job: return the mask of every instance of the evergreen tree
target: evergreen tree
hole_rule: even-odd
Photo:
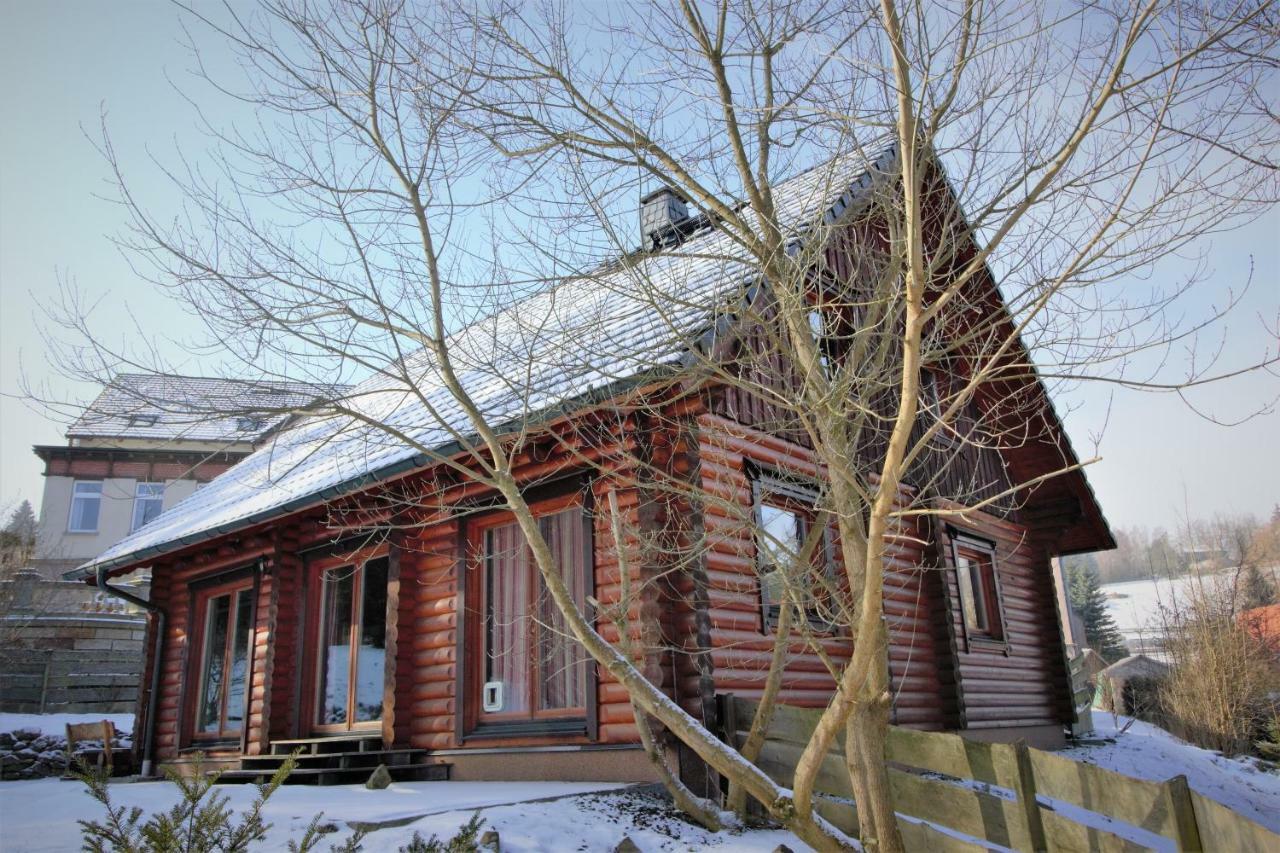
[[[25,567],[34,555],[36,543],[36,520],[34,512],[29,501],[23,500],[10,517],[9,521],[0,532],[0,568],[11,570]]]
[[[1278,603],[1277,591],[1274,582],[1263,573],[1257,565],[1250,565],[1245,570],[1242,578],[1240,591],[1241,599],[1240,610],[1248,610]]]
[[[1106,606],[1106,601],[1096,572],[1085,566],[1073,566],[1068,568],[1068,593],[1073,612],[1079,616],[1084,625],[1087,644],[1108,662],[1113,662],[1129,655],[1121,634]]]

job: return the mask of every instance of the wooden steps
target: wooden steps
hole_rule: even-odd
[[[297,765],[284,784],[308,784],[319,785],[352,784],[365,781],[379,765],[385,765],[394,781],[443,781],[449,778],[449,764],[424,764],[427,749],[383,749],[380,736],[355,736],[285,740],[272,742],[270,754],[241,757],[237,769],[222,772],[218,779],[219,784],[265,783],[291,754],[297,752]]]

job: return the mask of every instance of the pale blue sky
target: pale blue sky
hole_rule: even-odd
[[[190,109],[166,79],[186,80],[190,64],[175,8],[161,0],[0,2],[0,73],[7,84],[6,119],[0,126],[0,392],[0,509],[25,496],[38,506],[41,489],[40,465],[30,445],[62,443],[64,422],[15,398],[23,373],[61,398],[87,400],[96,389],[75,386],[52,371],[41,335],[41,305],[57,298],[59,277],[73,278],[83,293],[100,301],[99,327],[127,337],[129,325],[125,302],[144,326],[178,336],[192,324],[135,275],[110,240],[125,224],[121,208],[94,195],[110,193],[106,165],[80,128],[97,138],[101,111],[106,110],[115,145],[138,187],[158,205],[174,205],[148,161],[148,148],[167,158],[178,144],[199,151]],[[1222,511],[1266,513],[1280,498],[1280,414],[1273,413],[1232,428],[1217,426],[1195,415],[1177,397],[1117,391],[1107,417],[1108,391],[1094,388],[1057,401],[1081,456],[1093,454],[1093,436],[1100,433],[1102,461],[1089,476],[1113,525],[1174,523],[1187,507],[1194,516]],[[1228,329],[1228,355],[1246,357],[1262,352],[1280,313],[1280,210],[1238,232],[1217,236],[1202,246],[1215,273],[1215,288],[1204,296],[1208,302],[1243,284],[1252,261],[1255,271],[1253,289]],[[1193,398],[1196,404],[1230,420],[1280,392],[1280,377],[1257,375],[1202,391]],[[205,59],[216,67],[228,58],[213,51]],[[192,359],[185,372],[202,372],[200,363]]]

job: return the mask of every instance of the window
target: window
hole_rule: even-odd
[[[136,482],[131,532],[139,528],[153,519],[160,514],[163,505],[164,483]]]
[[[156,425],[158,421],[158,416],[154,414],[137,414],[128,416],[128,427],[146,427]]]
[[[248,416],[241,416],[236,419],[237,430],[243,432],[256,432],[262,429],[265,425],[265,421],[262,417]]]
[[[102,481],[74,481],[68,528],[68,532],[97,533],[102,498],[103,486]]]
[[[953,559],[957,578],[965,631],[967,637],[1004,642],[1003,617],[996,570],[995,549],[991,543],[956,533],[952,540]]]
[[[829,538],[825,528],[814,531],[816,492],[769,475],[761,474],[755,478],[757,572],[759,577],[764,627],[766,631],[777,623],[782,606],[789,601],[788,586],[796,590],[805,607],[806,616],[813,627],[830,628],[830,620],[823,617],[819,610],[827,594],[825,587],[830,578]]]
[[[819,359],[822,371],[826,376],[831,376],[832,370],[832,338],[827,318],[822,309],[814,308],[808,312],[808,323],[819,351]]]
[[[350,728],[380,720],[383,714],[389,564],[386,557],[370,560],[359,566],[347,565],[325,570],[321,573],[321,634],[316,725],[326,727]]]
[[[483,650],[478,676],[479,688],[477,721],[482,724],[517,724],[557,718],[584,719],[588,702],[586,654],[568,632],[558,608],[551,599],[522,532],[511,515],[502,512],[474,524],[471,539],[482,581],[479,595],[483,617],[480,640]],[[540,530],[556,558],[559,572],[578,607],[586,606],[590,529],[581,507],[565,498],[538,508]]]
[[[195,740],[227,740],[239,736],[243,730],[247,706],[254,618],[252,581],[248,579],[232,585],[224,585],[204,592],[197,597],[196,615],[198,656],[196,660],[196,691],[192,735]]]

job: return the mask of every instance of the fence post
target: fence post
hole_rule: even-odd
[[[1180,851],[1202,851],[1203,849],[1188,782],[1186,775],[1178,775],[1166,781],[1164,787],[1168,795],[1176,843]]]
[[[736,749],[740,748],[737,742],[737,719],[735,695],[731,693],[719,694],[721,706],[719,716],[723,731],[723,738],[727,744]]]
[[[1017,778],[1017,797],[1022,810],[1024,827],[1027,834],[1028,843],[1033,851],[1044,851],[1048,849],[1046,835],[1036,795],[1034,771],[1030,758],[1029,749],[1025,741],[1019,740],[1013,745]]]
[[[40,693],[38,714],[44,714],[46,711],[48,688],[52,660],[46,660],[44,663]]]

